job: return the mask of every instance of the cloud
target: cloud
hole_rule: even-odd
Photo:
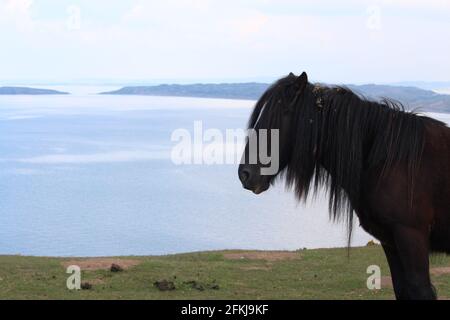
[[[256,14],[243,18],[237,20],[232,23],[236,29],[237,33],[242,37],[246,38],[262,31],[263,27],[269,22],[269,18],[266,14],[257,13]]]
[[[33,0],[2,0],[0,3],[0,23],[9,23],[15,26],[19,30],[23,31],[26,30],[30,30],[33,26],[33,21],[31,17],[31,8],[33,4]]]
[[[8,45],[8,50],[0,51],[0,68],[3,78],[27,77],[47,77],[62,80],[81,78],[136,79],[191,79],[271,77],[308,69],[315,79],[325,81],[359,82],[363,81],[380,82],[407,80],[448,80],[450,43],[443,40],[450,37],[450,1],[388,0],[347,0],[338,3],[330,0],[316,1],[273,0],[255,1],[172,0],[164,1],[81,1],[77,3],[81,14],[79,27],[68,30],[66,8],[45,17],[38,13],[52,10],[52,1],[0,0],[0,35]],[[368,10],[372,6],[380,6],[380,24],[373,24]],[[47,7],[33,10],[47,2]],[[63,6],[72,4],[66,0]]]
[[[382,1],[378,1],[383,5],[389,6],[389,5],[401,7],[405,9],[413,7],[417,8],[436,9],[450,9],[450,3],[446,0],[429,0],[425,1],[421,0],[380,0]]]

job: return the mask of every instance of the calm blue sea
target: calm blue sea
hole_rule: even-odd
[[[306,205],[296,203],[292,195],[280,186],[258,196],[243,189],[236,175],[237,165],[174,165],[170,159],[170,151],[175,143],[170,140],[173,129],[182,128],[192,131],[194,121],[201,120],[205,129],[211,128],[226,129],[244,128],[253,103],[249,101],[185,98],[129,96],[100,96],[84,92],[68,96],[0,96],[0,254],[63,256],[146,255],[230,248],[259,249],[289,249],[346,246],[345,226],[329,222],[324,196]],[[372,238],[357,227],[352,244],[362,245]]]

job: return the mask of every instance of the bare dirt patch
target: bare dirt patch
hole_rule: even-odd
[[[435,268],[430,268],[430,271],[431,275],[438,276],[448,274],[450,274],[450,267],[433,267]],[[392,282],[392,280],[390,276],[382,276],[381,279],[382,288],[387,287],[391,288],[393,287]]]
[[[434,267],[436,268],[431,268],[430,271],[431,274],[434,275],[438,276],[446,274],[450,274],[450,267]]]
[[[381,279],[381,288],[393,288],[392,278],[389,276],[382,276]]]
[[[450,267],[438,267],[434,268],[430,268],[430,273],[433,275],[437,275],[437,276],[445,274],[450,274]],[[390,276],[382,276],[381,279],[381,288],[393,288],[392,280]],[[450,300],[450,298],[446,296],[438,296],[439,301],[440,300]]]
[[[239,269],[246,271],[268,271],[272,270],[272,267],[270,265],[267,265],[263,266],[243,266]]]
[[[287,251],[249,251],[247,252],[236,252],[224,253],[224,258],[232,260],[241,260],[239,259],[256,260],[276,261],[285,260],[291,260],[300,258],[300,254],[295,252]]]
[[[119,266],[124,269],[128,269],[141,263],[140,260],[131,259],[113,258],[87,258],[83,259],[76,259],[66,260],[61,263],[66,268],[71,265],[75,265],[79,266],[83,270],[110,270],[111,265],[115,264]]]

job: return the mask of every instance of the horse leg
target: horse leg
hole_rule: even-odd
[[[396,299],[401,300],[407,299],[405,288],[404,270],[403,269],[399,254],[395,245],[382,244],[383,250],[384,250],[391,273],[392,280]]]
[[[436,299],[436,295],[430,281],[429,268],[429,253],[428,240],[425,233],[410,227],[400,226],[394,229],[395,244],[403,267],[405,283],[405,297],[408,299],[421,300],[428,299],[426,300]]]

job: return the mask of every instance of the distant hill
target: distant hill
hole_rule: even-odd
[[[192,84],[186,85],[168,84],[153,86],[136,86],[124,87],[115,91],[101,93],[101,94],[122,95],[142,95],[165,96],[201,97],[210,98],[243,99],[257,100],[268,87],[268,83],[250,83],[203,84]],[[440,94],[427,90],[414,87],[383,85],[368,84],[366,85],[348,85],[349,88],[360,94],[372,99],[388,98],[402,102],[407,109],[419,109],[419,111],[440,112],[446,112],[450,113],[450,95]]]
[[[369,84],[367,85],[349,85],[348,87],[357,93],[361,94],[368,98],[374,99],[387,98],[399,101],[409,110],[416,109],[419,111],[440,112],[450,113],[450,95],[436,93],[433,91],[421,89],[414,87],[399,86],[381,85]]]
[[[130,95],[146,95],[169,96],[199,97],[210,98],[241,99],[249,99],[253,100],[258,98],[267,88],[269,84],[261,83],[225,83],[223,84],[191,84],[187,85],[171,84],[165,84],[154,86],[134,86],[124,87],[115,91],[100,93],[103,94]]]
[[[427,81],[403,81],[401,82],[389,83],[389,85],[398,86],[404,86],[421,88],[427,90],[432,90],[437,91],[435,90],[449,89],[450,87],[450,82],[448,81],[431,81],[433,82]]]
[[[25,87],[0,87],[0,95],[53,95],[68,94],[70,93],[54,90],[44,89],[40,89]]]

